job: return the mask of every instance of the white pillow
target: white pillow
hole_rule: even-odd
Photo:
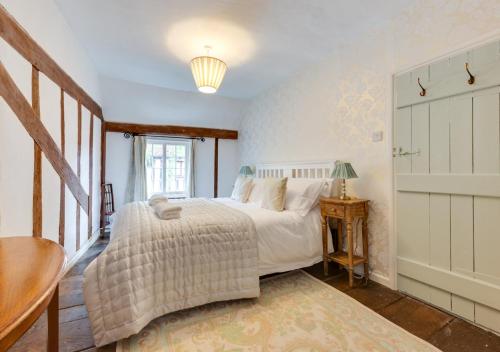
[[[238,178],[236,179],[234,187],[230,198],[234,200],[239,201],[243,203],[247,202],[251,189],[252,185],[252,179],[249,177],[242,176],[238,176]]]
[[[293,178],[288,180],[287,187],[285,209],[297,212],[299,215],[303,216],[307,215],[309,211],[317,205],[321,196],[329,196],[330,184],[327,180],[321,179],[301,179]]]
[[[263,198],[261,205],[262,208],[278,211],[283,211],[284,209],[286,196],[287,182],[288,178],[286,177],[284,178],[265,178],[263,184],[264,193]]]

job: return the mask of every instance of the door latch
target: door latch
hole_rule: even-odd
[[[412,152],[407,151],[403,151],[403,148],[401,147],[398,148],[396,152],[396,148],[394,146],[393,151],[393,157],[400,157],[412,155],[417,155],[419,156],[421,152],[420,149],[417,149],[417,151],[410,151]]]

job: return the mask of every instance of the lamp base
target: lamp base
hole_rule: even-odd
[[[345,179],[342,179],[341,182],[341,194],[339,198],[341,200],[349,200],[352,198],[348,196],[346,194],[346,184]]]

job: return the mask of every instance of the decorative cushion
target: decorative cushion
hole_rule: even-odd
[[[238,176],[238,178],[236,179],[234,187],[230,198],[237,201],[244,203],[248,201],[248,197],[250,193],[252,185],[252,178],[243,176]]]
[[[264,195],[264,190],[265,192],[264,185],[264,178],[254,178],[252,181],[250,193],[248,198],[248,202],[257,204],[261,205]]]
[[[286,192],[287,186],[287,182],[288,178],[286,177],[284,178],[265,178],[263,182],[263,196],[261,204],[262,208],[278,211],[284,211]]]

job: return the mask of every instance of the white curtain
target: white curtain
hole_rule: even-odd
[[[126,198],[126,202],[141,201],[147,200],[146,164],[145,160],[146,156],[146,138],[142,136],[135,136],[133,140],[131,160],[129,170]]]
[[[189,174],[188,187],[188,197],[194,198],[196,196],[195,193],[195,145],[196,141],[194,138],[192,141],[191,139],[190,150],[190,160],[189,171],[188,176]]]

